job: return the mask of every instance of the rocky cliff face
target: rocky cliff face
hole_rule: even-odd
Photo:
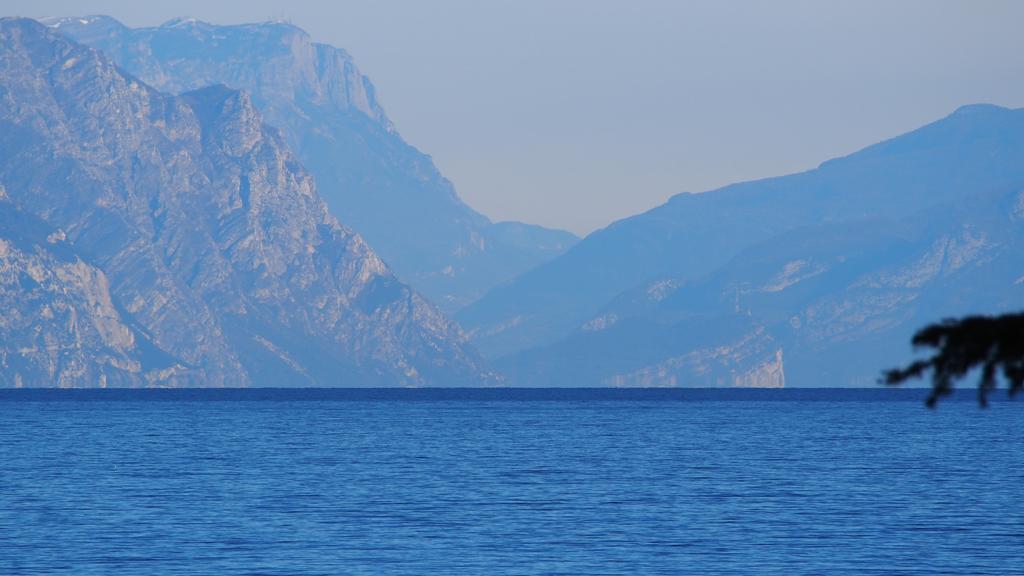
[[[814,225],[790,231],[746,250],[710,275],[696,280],[674,279],[651,282],[621,295],[561,342],[498,360],[513,376],[543,374],[556,365],[562,374],[591,373],[590,380],[619,385],[810,386],[874,386],[882,368],[903,364],[910,358],[909,338],[919,327],[943,318],[982,313],[994,314],[1019,309],[1024,297],[1024,226],[1021,185],[974,192],[970,202],[939,205],[907,219],[876,219]],[[640,347],[658,354],[637,355]]]
[[[785,378],[782,348],[775,349],[774,353],[762,358],[760,353],[756,363],[748,366],[749,352],[744,349],[748,344],[747,337],[731,345],[707,349],[698,349],[625,374],[617,374],[602,380],[605,385],[620,387],[733,387],[756,388],[781,388],[785,386]],[[756,338],[761,334],[752,334]]]
[[[55,30],[103,51],[129,72],[161,90],[175,94],[218,83],[250,92],[269,124],[281,128],[287,142],[313,176],[332,213],[365,237],[399,275],[447,309],[456,309],[478,297],[489,288],[565,251],[577,239],[569,233],[512,223],[494,224],[464,204],[428,157],[404,142],[386,115],[371,84],[344,50],[316,43],[302,30],[282,22],[221,27],[193,20],[175,20],[156,28],[130,29],[108,17],[54,19],[48,22]]]
[[[621,317],[605,315],[602,322],[591,322],[560,342],[500,359],[496,363],[509,377],[511,384],[525,386],[704,387],[783,387],[786,381],[782,345],[763,324],[747,316],[729,316],[696,315],[676,320],[653,314]]]
[[[17,210],[6,198],[0,197],[0,311],[0,387],[21,387],[43,382],[62,387],[71,387],[87,381],[100,386],[130,385],[145,379],[147,375],[142,372],[136,333],[124,323],[111,298],[109,280],[102,271],[84,262],[67,243],[62,234],[36,219]]]
[[[319,197],[313,180],[290,152],[282,135],[265,124],[247,94],[218,85],[171,97],[120,71],[100,53],[74,43],[31,19],[3,19],[0,26],[0,176],[9,208],[37,219],[40,230],[31,242],[6,237],[5,298],[21,298],[12,278],[33,277],[37,316],[19,308],[11,337],[2,341],[6,383],[26,385],[311,385],[459,385],[495,382],[454,324],[397,278],[357,234],[337,223]],[[53,359],[53,348],[77,350],[66,363]],[[67,246],[70,255],[60,261],[54,247]],[[57,243],[39,242],[42,233],[59,239]]]

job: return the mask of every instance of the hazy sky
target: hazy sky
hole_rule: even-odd
[[[407,140],[432,156],[468,203],[495,219],[517,219],[584,232],[657,205],[676,192],[707,190],[727,183],[801,170],[936,119],[965,103],[988,102],[1014,107],[1024,107],[1024,2],[855,1],[698,2],[642,0],[498,0],[366,1],[177,0],[157,5],[137,0],[3,0],[1,13],[28,16],[110,14],[132,25],[155,25],[178,15],[225,23],[285,18],[306,29],[317,40],[346,48],[377,87],[385,108]]]

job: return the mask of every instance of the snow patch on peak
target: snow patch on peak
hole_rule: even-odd
[[[161,28],[176,28],[196,25],[204,23],[193,17],[176,17],[160,25]]]
[[[101,29],[106,28],[124,27],[121,23],[112,17],[103,15],[91,15],[89,16],[63,17],[52,17],[40,18],[38,21],[49,28],[56,29],[68,29],[81,31],[84,28],[97,28]]]

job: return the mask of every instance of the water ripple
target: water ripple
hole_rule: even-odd
[[[935,413],[909,402],[437,401],[128,401],[0,402],[0,574],[498,574],[1024,574],[1024,454],[1009,432],[1021,428],[1024,406],[1002,403],[982,412],[970,404],[948,404]]]

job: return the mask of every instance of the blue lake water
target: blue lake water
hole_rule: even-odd
[[[933,412],[921,406],[922,391],[402,391],[0,392],[0,574],[273,574],[1024,574],[1024,402],[996,402],[985,411],[968,399],[943,403]]]

